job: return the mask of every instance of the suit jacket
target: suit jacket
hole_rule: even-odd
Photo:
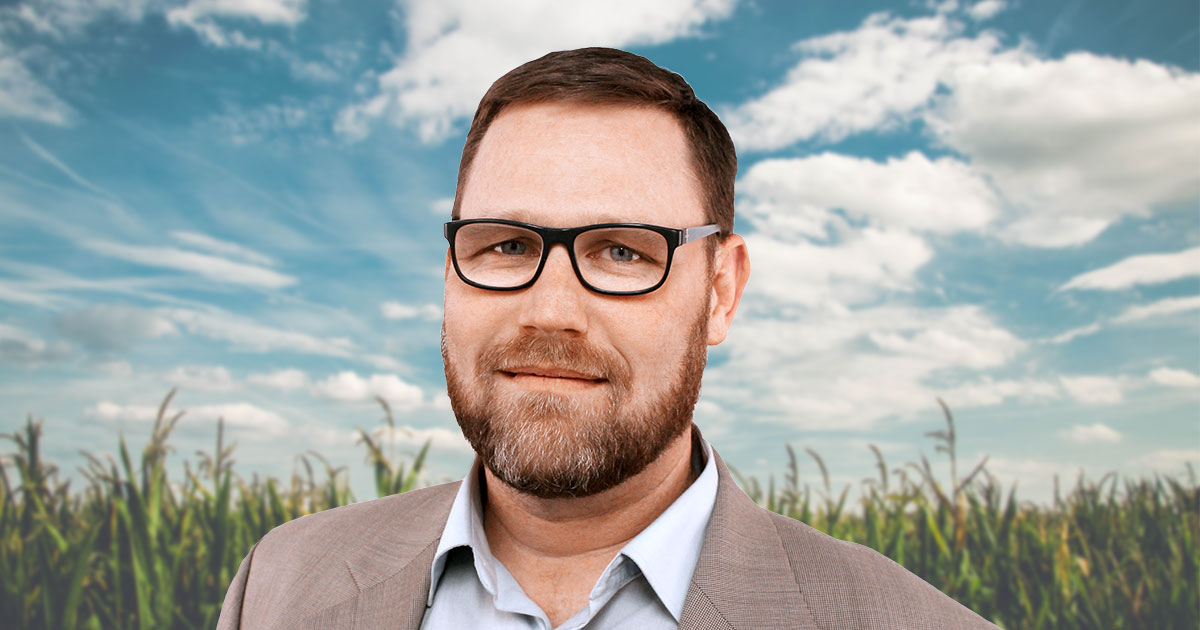
[[[980,630],[997,628],[889,559],[866,547],[834,539],[804,524],[761,508],[736,486],[720,456],[715,457],[719,476],[717,496],[679,626],[688,629],[735,629],[794,628],[808,630]],[[300,518],[273,529],[247,554],[227,592],[217,630],[418,629],[426,609],[433,558],[460,481],[346,506]]]

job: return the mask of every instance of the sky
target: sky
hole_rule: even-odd
[[[16,432],[29,417],[45,419],[44,455],[70,477],[88,453],[114,453],[120,435],[140,450],[163,396],[176,387],[172,408],[186,411],[172,437],[175,463],[215,446],[217,417],[224,419],[240,474],[289,476],[303,453],[317,452],[345,472],[360,499],[374,496],[359,427],[407,454],[432,441],[427,482],[460,478],[473,457],[449,409],[439,348],[447,221],[464,134],[480,95],[503,72],[550,51],[593,45],[627,48],[683,75],[727,125],[739,152],[736,229],[748,242],[753,272],[729,339],[711,351],[695,421],[726,461],[748,476],[782,476],[793,446],[802,482],[822,485],[810,448],[827,464],[835,490],[875,474],[874,444],[892,469],[926,455],[947,469],[928,432],[944,428],[938,397],[955,412],[960,470],[987,456],[989,473],[1030,501],[1049,500],[1056,476],[1068,487],[1078,476],[1180,474],[1200,461],[1200,10],[1195,0],[1144,2],[1014,0],[881,2],[702,0],[483,3],[464,0],[46,0],[0,3],[0,433]],[[398,428],[385,431],[378,396],[389,402]]]

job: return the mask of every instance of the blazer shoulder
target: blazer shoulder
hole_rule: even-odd
[[[265,622],[282,618],[299,618],[324,610],[355,597],[361,592],[396,574],[439,540],[458,486],[455,482],[344,506],[304,516],[278,526],[266,534],[248,556],[241,617]],[[271,623],[261,623],[261,627],[271,627]]]
[[[868,547],[834,538],[794,519],[771,512],[771,519],[777,530],[793,571],[818,626],[822,628],[901,628],[917,630],[997,630],[995,626],[889,558]]]
[[[373,539],[397,532],[399,540],[410,540],[422,533],[440,533],[460,482],[453,482],[351,504],[303,516],[275,527],[265,535],[259,545],[259,553],[279,547],[292,547],[316,544],[327,546],[332,540],[335,548],[342,549],[370,543]],[[435,522],[440,514],[442,522]]]

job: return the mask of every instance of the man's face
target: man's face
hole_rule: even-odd
[[[564,247],[553,247],[540,277],[531,288],[509,292],[482,290],[462,283],[447,261],[443,350],[450,400],[464,433],[491,472],[519,490],[541,497],[585,496],[611,488],[640,471],[689,426],[705,360],[711,287],[705,243],[677,249],[666,283],[655,292],[638,296],[609,296],[590,292],[578,282]],[[655,109],[567,104],[512,106],[495,119],[480,145],[460,200],[461,218],[501,218],[554,227],[570,227],[609,222],[637,222],[684,228],[706,224],[699,186],[694,177],[682,128],[670,115]]]

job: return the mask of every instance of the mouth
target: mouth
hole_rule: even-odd
[[[608,380],[594,375],[561,368],[542,366],[522,366],[498,370],[498,373],[515,383],[525,385],[531,385],[581,387],[589,387],[604,384]]]

